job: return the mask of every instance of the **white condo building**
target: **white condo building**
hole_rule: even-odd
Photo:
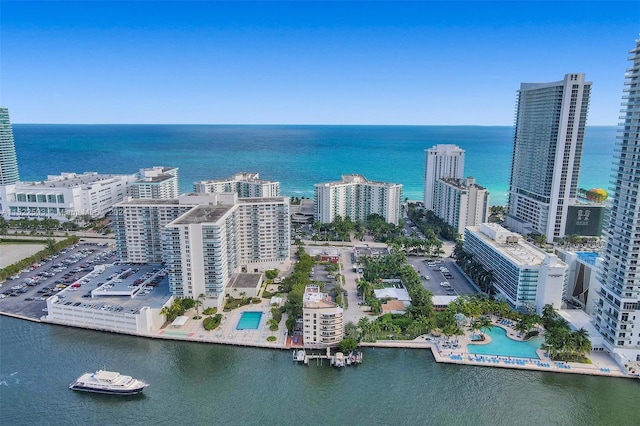
[[[604,338],[606,347],[621,365],[631,362],[640,362],[640,277],[638,264],[640,253],[640,202],[638,197],[640,173],[640,40],[636,40],[636,47],[630,51],[632,64],[627,70],[620,127],[612,175],[612,197],[608,220],[604,233],[607,240],[600,277],[601,285],[597,302],[595,316],[596,326]]]
[[[198,205],[197,200],[193,200],[188,197],[181,197],[173,199],[137,199],[129,198],[114,206],[112,220],[116,246],[116,253],[119,261],[126,263],[162,263],[164,259],[164,227],[177,218]]]
[[[173,200],[128,200],[117,205],[114,211],[114,226],[117,253],[121,261],[137,263],[154,263],[167,262],[170,289],[173,295],[195,299],[201,294],[206,294],[205,306],[222,307],[224,293],[234,273],[260,273],[268,269],[288,269],[290,262],[290,238],[289,199],[285,197],[257,198],[238,198],[236,193],[214,194],[184,194]]]
[[[540,233],[550,242],[565,235],[569,206],[575,203],[591,86],[591,82],[585,82],[585,75],[580,73],[566,74],[564,80],[550,83],[522,83],[518,94],[508,207],[506,221],[506,226],[521,234]]]
[[[524,241],[520,235],[511,232],[496,223],[484,223],[479,226],[465,228],[464,250],[472,254],[474,259],[493,274],[493,286],[513,308],[519,309],[534,306],[539,315],[546,304],[551,304],[557,309],[561,307],[562,300],[566,287],[569,275],[567,265],[554,254],[548,253]]]
[[[433,210],[436,216],[442,219],[451,226],[457,229],[458,234],[464,235],[464,231],[467,226],[476,226],[488,221],[489,215],[489,194],[487,189],[475,183],[475,178],[469,177],[465,179],[443,178],[437,180],[434,187],[433,202]]]
[[[445,178],[462,179],[464,172],[464,163],[465,151],[461,149],[456,145],[450,144],[439,144],[429,149],[425,150],[425,165],[424,188],[424,208],[430,211],[434,209],[434,193],[436,181],[441,178]]]
[[[318,286],[306,286],[303,298],[303,331],[304,347],[309,348],[323,348],[335,346],[342,340],[344,335],[343,314],[343,309],[331,300],[328,294],[322,293]]]
[[[280,197],[280,182],[260,179],[258,173],[240,172],[226,179],[198,181],[194,183],[194,192],[199,193],[213,193],[236,192],[240,198],[254,197]]]
[[[89,215],[93,218],[102,217],[111,210],[114,205],[126,198],[129,186],[136,178],[135,174],[127,175],[108,175],[88,172],[83,174],[69,173],[63,173],[59,176],[48,176],[46,181],[38,182],[20,182],[12,185],[0,186],[0,198],[2,202],[2,210],[6,219],[33,218],[51,218],[64,221],[77,216]]]
[[[166,199],[175,198],[179,195],[178,176],[178,168],[169,167],[155,166],[156,167],[141,169],[137,179],[130,185],[130,197],[137,199]]]
[[[342,181],[314,184],[314,212],[315,220],[325,223],[332,223],[339,214],[343,219],[348,217],[354,222],[360,220],[366,221],[370,214],[379,214],[389,223],[397,224],[401,216],[400,210],[402,195],[402,184],[369,181],[362,175],[352,174],[342,176]]]

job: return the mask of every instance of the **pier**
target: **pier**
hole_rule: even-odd
[[[324,360],[328,360],[331,366],[342,367],[361,363],[363,358],[361,351],[354,351],[346,356],[341,352],[336,352],[333,356],[331,353],[330,348],[326,348],[326,353],[319,352],[317,353],[307,353],[304,349],[294,350],[293,353],[293,362],[301,362],[308,366],[312,360],[316,360],[316,365],[323,365]]]

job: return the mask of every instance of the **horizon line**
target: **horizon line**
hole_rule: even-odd
[[[443,127],[447,126],[452,127],[513,127],[513,124],[418,124],[375,124],[353,123],[342,124],[332,123],[55,123],[33,122],[12,122],[11,125],[66,125],[107,126],[149,126],[153,125],[180,126],[345,126],[362,126],[373,127],[377,126],[382,127],[406,127],[410,126],[417,127]],[[617,127],[621,124],[587,124],[586,127]]]

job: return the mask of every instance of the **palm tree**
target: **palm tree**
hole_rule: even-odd
[[[194,305],[196,309],[196,315],[195,319],[199,319],[201,318],[199,314],[199,307],[203,305],[204,300],[206,299],[206,295],[202,293],[198,295],[199,296],[195,299],[195,303]]]
[[[589,334],[587,330],[581,327],[580,329],[572,333],[575,349],[578,353],[578,355],[585,355],[591,352],[592,346],[591,342],[589,338]]]
[[[483,330],[485,329],[490,330],[492,329],[494,325],[491,320],[487,317],[486,316],[482,316],[477,319],[473,322],[477,322],[479,327],[479,330],[484,337],[484,333]]]

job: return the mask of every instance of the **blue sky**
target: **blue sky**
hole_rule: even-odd
[[[584,72],[593,84],[588,125],[617,125],[628,53],[640,31],[640,9],[637,2],[497,2],[195,2],[143,1],[20,2],[0,1],[0,104],[9,107],[13,123],[161,123],[228,124],[425,124],[513,125],[516,92],[521,82],[560,81],[567,72]]]

